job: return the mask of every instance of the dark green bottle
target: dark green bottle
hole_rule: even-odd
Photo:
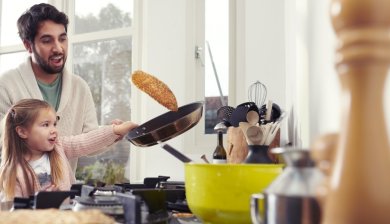
[[[216,147],[213,153],[213,164],[222,164],[227,162],[227,155],[225,150],[223,146],[223,130],[226,129],[226,126],[217,124],[215,128],[213,129],[217,131],[218,138],[218,142]]]

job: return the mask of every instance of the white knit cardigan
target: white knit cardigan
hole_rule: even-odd
[[[76,135],[90,131],[97,128],[98,126],[96,111],[94,103],[90,89],[86,82],[79,76],[75,75],[64,69],[62,79],[62,90],[59,107],[56,114],[61,117],[57,125],[59,135],[64,136]],[[17,67],[6,72],[0,75],[0,119],[2,119],[7,111],[13,104],[22,99],[27,98],[43,99],[43,97],[38,86],[31,64],[31,57],[26,57],[26,60]],[[77,165],[77,157],[69,161],[74,173]]]

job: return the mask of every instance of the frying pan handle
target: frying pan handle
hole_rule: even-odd
[[[172,155],[178,159],[185,163],[191,162],[192,160],[174,148],[169,145],[165,143],[161,143],[160,146]]]

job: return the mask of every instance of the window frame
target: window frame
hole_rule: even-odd
[[[108,40],[116,38],[133,37],[133,26],[124,28],[120,28],[108,30],[89,32],[87,33],[75,34],[74,26],[75,10],[75,0],[68,0],[70,1],[62,0],[54,0],[53,3],[57,7],[63,11],[68,15],[69,19],[68,31],[69,41],[68,55],[73,55],[73,46],[76,44],[91,42]],[[73,57],[68,57],[66,66],[69,71],[72,71],[73,61]],[[133,17],[134,20],[134,14]]]
[[[103,30],[76,34],[75,31],[75,0],[68,0],[70,1],[62,0],[55,0],[62,6],[62,10],[68,15],[69,19],[68,32],[69,38],[69,42],[68,55],[72,55],[72,57],[68,57],[66,67],[69,71],[73,71],[73,50],[75,45],[80,44],[91,42],[96,42],[116,39],[129,38],[134,40],[133,29],[135,22],[134,23],[135,16],[133,12],[132,19],[133,21],[130,27],[112,29],[110,30]],[[125,178],[131,180],[133,175],[134,175],[132,167],[128,165],[131,165],[132,159],[130,153],[131,144],[128,143],[129,152],[128,153],[127,166],[125,163]],[[135,5],[138,0],[134,0],[133,10],[135,9]],[[132,61],[132,69],[134,69],[134,65]],[[131,108],[133,108],[133,103],[131,102]],[[132,54],[134,54],[134,49],[132,49]],[[98,120],[100,123],[100,119],[98,116]],[[134,115],[131,113],[131,118]],[[132,56],[132,60],[135,58]]]
[[[188,15],[188,27],[195,23],[195,35],[188,35],[189,37],[187,47],[195,51],[197,47],[201,47],[200,57],[196,58],[195,54],[192,55],[193,60],[190,60],[187,65],[189,70],[193,69],[193,73],[188,74],[194,74],[195,79],[189,78],[187,80],[186,85],[189,92],[194,92],[194,96],[189,98],[201,99],[205,100],[205,70],[204,66],[205,58],[208,57],[207,48],[205,44],[205,0],[200,1],[195,1],[193,9]],[[228,99],[228,105],[232,106],[236,106],[236,91],[237,87],[236,72],[236,65],[237,61],[236,50],[236,33],[237,19],[236,21],[237,0],[229,0],[229,76]],[[184,152],[190,154],[198,154],[203,151],[208,153],[215,144],[216,146],[216,134],[205,134],[205,117],[204,114],[198,124],[189,131],[190,133],[183,136],[183,142],[185,146]],[[226,136],[224,136],[224,144],[226,147]]]

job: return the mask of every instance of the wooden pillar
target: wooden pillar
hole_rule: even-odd
[[[390,149],[386,129],[386,125],[384,113],[384,86],[390,63],[390,0],[332,0],[330,7],[330,12],[334,29],[338,38],[338,44],[336,54],[336,67],[341,85],[341,127],[329,181],[328,190],[323,208],[322,223],[331,224],[390,223]]]

